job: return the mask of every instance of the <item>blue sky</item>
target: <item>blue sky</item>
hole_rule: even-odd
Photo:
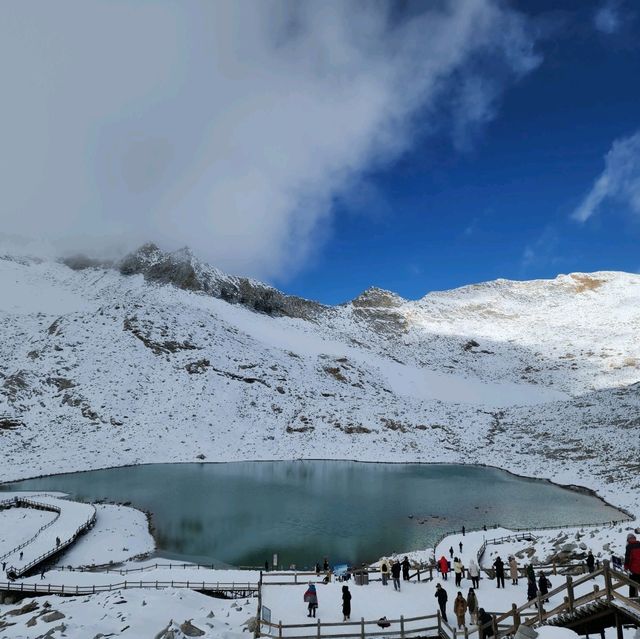
[[[137,0],[8,0],[0,4],[0,75],[3,79],[3,99],[0,103],[0,250],[4,237],[29,236],[56,254],[83,252],[100,257],[117,257],[149,240],[170,251],[187,245],[201,258],[229,273],[257,277],[291,293],[331,303],[346,301],[372,285],[390,289],[406,297],[500,277],[525,279],[601,269],[640,271],[640,5],[630,0],[308,0],[157,0],[148,3]]]
[[[466,150],[455,149],[445,126],[436,136],[427,136],[385,170],[368,174],[365,200],[338,204],[343,212],[332,219],[331,237],[305,270],[283,287],[288,291],[333,303],[347,300],[372,285],[392,290],[408,298],[419,298],[427,292],[501,277],[515,279],[546,278],[565,272],[604,270],[640,271],[640,217],[621,199],[605,202],[598,212],[582,224],[570,217],[604,168],[604,157],[614,141],[640,130],[640,16],[629,3],[543,2],[517,2],[519,8],[535,18],[548,33],[539,39],[535,48],[543,57],[539,66],[504,92],[494,118],[477,133]],[[594,16],[604,7],[610,8],[621,22],[610,34],[598,30]]]

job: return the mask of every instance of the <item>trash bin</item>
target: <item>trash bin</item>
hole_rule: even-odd
[[[369,573],[365,571],[361,574],[362,581],[361,585],[368,585],[369,583]]]
[[[354,579],[355,585],[363,585],[363,575],[364,574],[359,571],[358,571],[354,573]]]

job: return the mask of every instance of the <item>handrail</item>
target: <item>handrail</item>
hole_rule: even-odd
[[[60,507],[49,504],[44,504],[25,498],[14,497],[12,500],[6,500],[0,503],[5,503],[13,501],[15,507],[19,507],[20,503],[28,504],[38,509],[44,510],[57,513],[53,520],[41,526],[35,534],[26,541],[10,550],[0,557],[1,560],[13,554],[33,542],[40,533],[55,523],[60,516],[61,512]]]
[[[439,613],[415,617],[406,617],[402,616],[398,619],[387,619],[389,626],[379,631],[366,631],[365,626],[378,626],[379,619],[367,620],[363,618],[358,621],[332,622],[322,622],[319,618],[315,623],[289,624],[276,623],[258,618],[259,624],[258,632],[262,636],[275,638],[298,639],[316,638],[333,639],[353,637],[370,637],[377,636],[392,637],[397,636],[404,637],[408,635],[433,631],[441,635],[441,624],[445,623]],[[428,622],[432,620],[433,624],[407,628],[406,623]],[[287,630],[313,630],[310,634],[296,633],[292,635]],[[332,631],[328,634],[322,632],[322,628],[335,628],[339,632]],[[358,632],[349,632],[349,628],[358,628]],[[398,626],[397,630],[391,627]],[[344,629],[343,633],[338,629]]]
[[[140,581],[126,581],[107,584],[77,585],[72,586],[61,584],[44,584],[25,582],[0,582],[0,590],[32,593],[53,594],[81,595],[122,589],[143,588],[186,588],[196,590],[245,592],[256,592],[259,587],[258,583],[248,582],[243,583],[235,582],[179,581]]]
[[[567,576],[565,583],[543,595],[538,594],[537,598],[524,603],[520,607],[513,606],[511,610],[498,615],[493,615],[492,620],[475,629],[467,634],[479,633],[490,626],[494,627],[495,639],[499,639],[498,625],[511,617],[513,621],[502,635],[512,634],[520,623],[530,626],[540,625],[546,621],[565,612],[570,612],[593,601],[604,599],[607,603],[615,605],[612,600],[618,599],[625,604],[626,609],[636,610],[640,620],[640,603],[630,599],[619,593],[617,589],[626,585],[632,586],[636,584],[624,574],[611,569],[606,559],[601,568],[574,581],[571,576]],[[574,599],[574,588],[587,582],[600,575],[605,576],[605,588],[601,590],[596,586],[593,591]],[[568,592],[564,602],[547,611],[543,610],[543,601],[564,591]],[[529,616],[529,619],[521,620],[525,616]],[[531,608],[536,607],[535,613]]]
[[[7,570],[7,574],[12,574],[16,578],[24,575],[47,558],[56,554],[73,543],[79,535],[92,526],[96,520],[96,510],[95,506],[91,505],[92,511],[92,515],[74,531],[68,539],[56,543],[56,547],[46,551],[28,563],[19,568],[12,566]],[[62,510],[60,506],[49,504],[44,504],[26,499],[20,498],[16,501],[27,503],[40,508],[56,511],[59,517]],[[43,527],[27,542],[13,550],[12,553],[34,541],[39,534],[58,519],[57,517],[54,521]]]

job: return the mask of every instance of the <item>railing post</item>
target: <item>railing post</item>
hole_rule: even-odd
[[[552,574],[555,575],[557,574],[557,572],[556,562],[554,559],[553,562]]]
[[[571,576],[567,575],[566,579],[567,593],[569,611],[573,611],[575,598],[574,595],[573,580]]]
[[[609,560],[603,560],[603,573],[605,584],[606,597],[607,601],[611,601],[613,597],[613,591],[609,564]]]
[[[520,624],[520,616],[517,609],[517,605],[514,603],[512,603],[513,627],[517,630]]]
[[[538,617],[539,622],[542,623],[543,619],[544,610],[543,609],[543,600],[541,595],[539,591],[538,592],[536,598],[537,599]]]
[[[282,622],[283,621],[279,620],[278,627],[278,635],[279,639],[283,638],[282,637]]]
[[[317,623],[317,638],[320,639],[321,637],[321,623],[320,618],[318,618]]]
[[[400,617],[400,635],[401,639],[404,639],[404,617],[402,614]]]
[[[494,613],[494,615],[492,615],[492,626],[494,634],[494,639],[498,639],[498,630],[497,617]],[[455,632],[454,634],[454,639],[455,639]]]
[[[361,617],[361,639],[365,639],[365,624],[364,617]]]

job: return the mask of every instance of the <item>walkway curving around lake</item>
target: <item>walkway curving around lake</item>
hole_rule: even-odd
[[[17,579],[36,569],[50,558],[74,543],[78,536],[87,530],[95,523],[96,510],[94,505],[67,500],[60,496],[48,494],[34,494],[24,495],[16,494],[9,497],[5,497],[0,504],[3,507],[32,508],[49,511],[56,514],[53,520],[44,525],[31,537],[25,540],[19,545],[10,549],[1,549],[0,561],[6,563],[5,572],[9,579]]]

